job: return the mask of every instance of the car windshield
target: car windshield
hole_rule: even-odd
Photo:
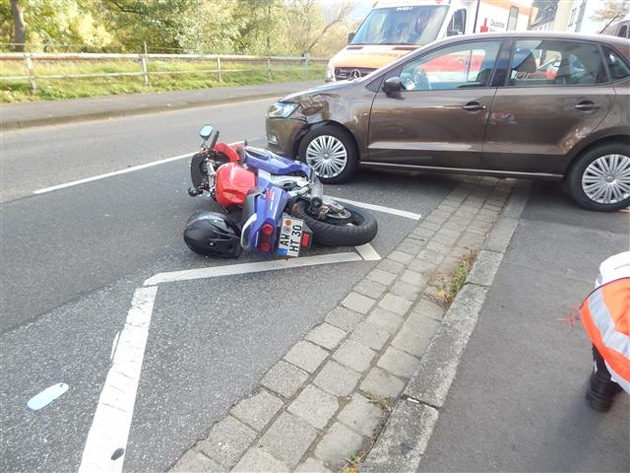
[[[350,44],[355,45],[378,44],[397,44],[422,45],[430,43],[436,39],[448,10],[448,5],[438,6],[404,6],[373,9],[368,15],[359,28]]]

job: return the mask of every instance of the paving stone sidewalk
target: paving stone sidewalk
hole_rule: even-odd
[[[233,406],[227,416],[210,427],[208,436],[189,449],[172,468],[171,472],[215,471],[254,472],[335,472],[364,461],[387,422],[393,407],[408,390],[419,392],[417,371],[422,369],[421,360],[433,338],[445,319],[445,309],[439,301],[446,276],[466,258],[479,254],[487,236],[497,221],[518,181],[487,178],[467,178],[434,210],[385,258],[325,317],[325,321],[311,330],[299,341],[265,374],[254,394]],[[386,447],[380,447],[375,462],[388,454]],[[482,266],[476,270],[478,279],[486,277]],[[430,409],[422,415],[432,416]],[[426,421],[417,417],[417,423]]]

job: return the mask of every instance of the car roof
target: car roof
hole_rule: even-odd
[[[630,39],[613,36],[597,34],[588,34],[571,32],[543,31],[529,30],[527,31],[491,32],[475,33],[471,33],[463,35],[452,36],[434,41],[420,48],[409,55],[405,55],[395,60],[389,64],[373,72],[379,74],[386,70],[390,71],[400,64],[409,60],[411,55],[417,56],[435,48],[464,41],[490,39],[507,39],[512,38],[525,39],[529,38],[533,39],[580,40],[591,41],[609,45],[619,51],[625,56],[626,60],[630,60]],[[359,81],[370,83],[374,76],[370,74],[364,77]]]
[[[554,39],[581,40],[592,41],[609,44],[623,49],[630,47],[630,39],[613,36],[597,34],[588,34],[572,32],[544,31],[529,30],[527,31],[492,32],[475,33],[457,36],[452,36],[439,41],[440,45],[450,42],[456,42],[463,39],[482,38],[531,38]],[[431,46],[437,44],[438,41],[430,44]]]

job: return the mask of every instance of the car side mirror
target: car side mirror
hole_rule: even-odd
[[[392,77],[388,79],[383,83],[382,89],[388,96],[392,94],[399,93],[403,90],[403,86],[400,77]]]
[[[353,39],[355,35],[355,32],[352,32],[348,33],[348,38],[347,43],[350,44]]]

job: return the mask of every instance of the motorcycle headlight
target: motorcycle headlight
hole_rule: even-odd
[[[288,118],[298,107],[298,103],[284,102],[276,102],[268,109],[267,114],[267,118]]]

